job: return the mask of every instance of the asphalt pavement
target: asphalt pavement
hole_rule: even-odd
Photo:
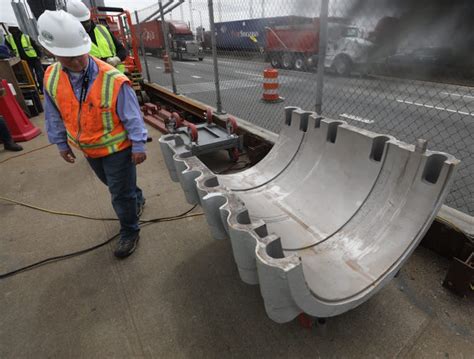
[[[340,77],[327,73],[324,82],[323,113],[326,117],[343,120],[353,125],[381,133],[389,134],[400,140],[413,144],[419,137],[428,140],[428,149],[451,153],[462,161],[450,193],[446,201],[447,205],[469,214],[474,215],[474,118],[474,89],[464,86],[391,78],[364,76]],[[288,106],[298,106],[305,110],[315,110],[316,73],[291,70],[279,70],[279,94],[285,101],[273,104],[265,103],[261,100],[262,94],[263,70],[270,65],[258,59],[241,59],[225,57],[219,59],[219,76],[223,109],[227,112],[278,134],[283,117],[283,107]],[[182,94],[216,107],[216,94],[212,58],[207,57],[202,61],[192,60],[174,61],[175,76],[178,93]],[[151,81],[171,89],[171,76],[165,73],[162,59],[147,56]]]

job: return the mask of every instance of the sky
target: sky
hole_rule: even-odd
[[[241,19],[256,18],[263,16],[300,15],[315,16],[319,7],[320,0],[214,0],[214,13],[216,22]],[[200,25],[202,19],[203,26],[207,29],[209,28],[208,0],[186,0],[183,4],[172,12],[171,18],[181,20],[192,23],[194,28]],[[122,7],[130,11],[139,10],[139,17],[143,18],[152,13],[158,8],[158,0],[105,0],[105,5]],[[16,21],[10,4],[12,0],[0,0],[0,22],[16,23]],[[168,0],[163,0],[164,4]],[[26,1],[24,0],[14,0],[17,1]]]

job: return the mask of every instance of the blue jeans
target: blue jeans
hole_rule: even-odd
[[[137,210],[139,204],[143,203],[143,197],[141,189],[136,184],[136,165],[132,162],[131,155],[131,147],[119,152],[100,158],[92,158],[86,157],[91,167],[100,180],[107,186],[111,194],[112,202],[113,207],[120,222],[121,228],[120,230],[121,238],[126,240],[132,238],[139,232],[139,228]]]
[[[38,86],[41,92],[43,92],[43,87],[44,71],[40,60],[37,56],[36,58],[32,58],[27,61],[31,71],[35,75]]]
[[[0,114],[0,141],[7,143],[11,141],[12,139],[10,132],[3,117]]]

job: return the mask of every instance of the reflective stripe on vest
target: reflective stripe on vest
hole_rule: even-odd
[[[116,56],[116,49],[111,35],[106,27],[102,25],[96,25],[94,32],[97,45],[93,41],[89,54],[96,57],[101,58],[106,58]]]
[[[122,82],[130,83],[128,79],[116,69],[109,65],[94,58],[99,70],[97,78],[93,81],[85,101],[82,106],[84,110],[81,114],[80,126],[76,119],[78,111],[79,103],[75,96],[67,74],[63,72],[59,62],[49,67],[45,77],[45,88],[60,112],[66,126],[68,142],[79,148],[90,157],[102,157],[123,150],[131,145],[126,131],[118,116],[115,107]],[[77,100],[72,102],[68,99],[73,98]]]
[[[59,62],[52,65],[51,64],[52,69],[48,77],[45,77],[45,86],[51,98],[56,105],[57,108],[56,97],[60,71],[62,70],[61,64]]]
[[[33,58],[37,57],[37,54],[31,43],[31,39],[28,35],[22,34],[21,39],[21,44],[27,56]],[[20,56],[17,45],[13,37],[13,35],[8,35],[4,38],[7,40],[11,47],[17,57]]]

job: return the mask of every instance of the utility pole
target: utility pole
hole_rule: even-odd
[[[204,33],[203,28],[202,15],[201,10],[193,8],[192,11],[197,11],[199,13],[200,23],[200,30],[201,28],[200,34],[201,42],[205,41],[204,40]]]
[[[254,16],[253,11],[253,0],[249,0],[249,18],[252,19],[253,19]]]
[[[180,9],[180,13],[181,21],[184,21],[184,13],[183,6],[179,6]]]
[[[195,30],[194,26],[193,16],[192,7],[193,9],[192,4],[192,0],[189,0],[189,4],[188,2],[189,7],[190,23],[191,30],[195,32],[196,28]]]
[[[219,23],[220,22],[222,22],[222,5],[221,0],[217,0],[218,12]]]
[[[261,0],[261,18],[264,18],[265,16],[265,0]]]

